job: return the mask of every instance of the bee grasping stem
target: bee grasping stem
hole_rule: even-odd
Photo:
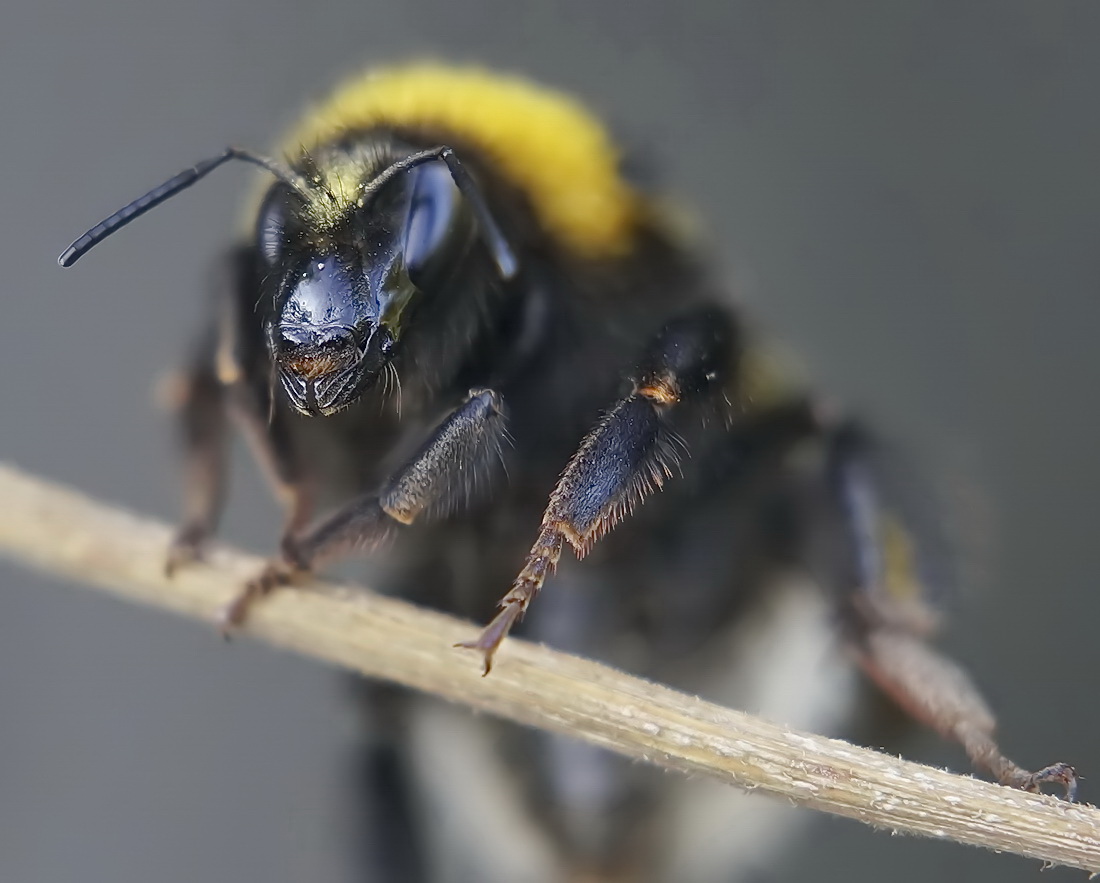
[[[546,579],[555,571],[563,548],[564,536],[560,528],[544,524],[522,570],[515,580],[510,590],[498,604],[499,611],[476,641],[458,643],[457,647],[479,650],[484,656],[484,675],[489,675],[494,654],[513,626],[522,619],[528,607],[537,595]]]

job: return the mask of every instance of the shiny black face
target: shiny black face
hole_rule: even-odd
[[[310,207],[296,195],[277,185],[266,202],[260,218],[259,242],[273,290],[275,310],[267,324],[268,347],[288,402],[303,415],[332,415],[353,403],[376,382],[395,355],[426,281],[449,250],[444,247],[462,218],[460,197],[443,163],[430,163],[400,175],[363,207],[350,210],[331,230],[319,234],[309,218]]]
[[[278,368],[281,385],[293,407],[303,414],[329,415],[351,404],[378,377],[394,347],[395,337],[378,319],[384,312],[384,301],[394,296],[394,292],[372,291],[368,275],[353,254],[346,258],[328,254],[313,257],[288,285],[287,296],[278,320],[269,330],[269,343]]]

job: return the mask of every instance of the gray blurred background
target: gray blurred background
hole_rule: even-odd
[[[177,515],[171,427],[151,402],[154,377],[179,358],[200,311],[207,265],[232,232],[249,175],[230,168],[113,240],[71,272],[55,267],[57,252],[86,227],[164,177],[231,142],[264,150],[305,102],[360,65],[432,53],[514,69],[583,94],[666,173],[669,187],[697,207],[720,259],[760,324],[790,343],[819,384],[905,440],[925,464],[983,489],[991,528],[985,582],[966,594],[946,643],[970,664],[1000,710],[1005,749],[1027,766],[1068,759],[1084,773],[1083,799],[1097,799],[1100,715],[1095,697],[1100,416],[1097,357],[1100,118],[1100,6],[1094,3],[802,3],[514,2],[161,0],[7,0],[0,32],[0,267],[0,457],[160,518]],[[224,646],[211,629],[79,591],[0,562],[0,881],[353,881],[354,839],[344,786],[355,721],[331,670],[243,641]],[[961,879],[1036,880],[1037,864],[940,843],[891,838],[849,822],[820,818],[767,879],[924,880],[935,873]],[[226,535],[257,550],[269,551],[278,517],[252,467],[240,457]],[[925,734],[903,743],[909,757],[967,770],[962,753]]]

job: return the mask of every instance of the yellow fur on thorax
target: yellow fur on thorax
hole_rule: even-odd
[[[590,258],[616,257],[630,252],[643,200],[618,174],[619,152],[602,125],[578,103],[568,97],[517,78],[493,74],[480,69],[425,64],[374,71],[348,82],[324,103],[314,109],[290,135],[285,145],[290,155],[313,150],[347,133],[376,126],[436,130],[481,150],[502,177],[525,193],[545,231],[579,256]]]

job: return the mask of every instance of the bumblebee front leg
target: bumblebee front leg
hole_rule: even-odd
[[[408,462],[393,474],[378,493],[358,497],[310,530],[286,543],[282,557],[268,565],[223,611],[220,620],[224,629],[241,625],[253,603],[280,585],[285,585],[336,558],[358,549],[373,549],[386,542],[399,526],[412,524],[422,517],[439,517],[469,502],[488,480],[494,464],[500,462],[503,444],[507,436],[505,410],[500,396],[490,389],[472,390],[465,402],[449,414]]]
[[[223,387],[213,372],[201,363],[184,378],[174,379],[173,404],[179,409],[184,451],[184,510],[182,523],[171,543],[165,564],[166,573],[170,576],[180,567],[198,559],[204,542],[214,532],[224,501],[226,458],[226,413]]]
[[[277,412],[269,418],[266,397],[255,385],[242,379],[226,384],[203,366],[198,366],[183,382],[179,397],[180,421],[184,443],[185,475],[184,520],[171,545],[166,563],[166,571],[170,576],[176,569],[200,558],[203,544],[213,534],[224,502],[226,479],[225,473],[227,418],[232,418],[244,436],[286,513],[281,546],[286,549],[308,520],[313,505],[309,485],[294,453],[285,419]]]
[[[169,550],[165,568],[170,576],[176,569],[201,557],[202,546],[215,530],[225,497],[227,426],[231,418],[243,434],[286,512],[283,542],[303,527],[311,510],[311,497],[303,468],[293,448],[285,413],[272,407],[265,342],[255,329],[252,319],[256,297],[254,258],[249,248],[229,252],[217,267],[214,309],[186,375],[176,383],[173,394],[183,441],[185,494],[183,522]]]
[[[258,378],[249,381],[241,381],[232,385],[227,392],[229,401],[229,413],[246,440],[252,453],[284,511],[284,521],[279,548],[284,552],[293,548],[297,536],[305,527],[313,513],[313,488],[293,443],[286,412],[274,408],[269,385]]]
[[[537,539],[510,591],[499,602],[500,611],[477,640],[459,645],[482,652],[486,675],[491,667],[493,655],[514,624],[520,620],[546,580],[555,569],[565,542],[571,546],[579,559],[653,490],[660,488],[678,466],[682,444],[669,424],[670,417],[684,406],[720,390],[727,377],[734,347],[734,331],[726,314],[710,309],[682,317],[666,325],[646,353],[630,394],[613,406],[587,435],[559,478],[544,513]]]

